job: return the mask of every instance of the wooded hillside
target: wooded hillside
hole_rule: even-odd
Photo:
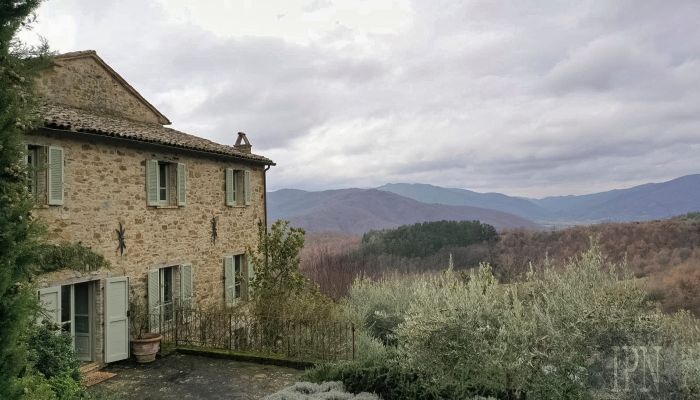
[[[307,238],[307,245],[302,253],[302,271],[321,285],[322,290],[336,298],[342,296],[356,276],[376,277],[388,273],[409,273],[446,269],[451,254],[456,269],[466,269],[478,266],[480,262],[489,262],[500,280],[506,282],[519,280],[531,264],[540,266],[545,259],[557,266],[589,248],[592,240],[597,242],[605,256],[613,262],[626,263],[635,275],[646,279],[650,296],[659,301],[667,312],[685,307],[700,316],[700,214],[696,213],[674,219],[632,223],[608,223],[550,231],[513,230],[500,233],[497,241],[484,241],[466,246],[447,245],[429,256],[413,257],[384,253],[359,252],[361,237],[340,234],[312,235]]]

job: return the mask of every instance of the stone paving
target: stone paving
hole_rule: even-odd
[[[138,364],[131,362],[120,363],[109,367],[105,371],[117,373],[114,377],[89,389],[97,398],[132,399],[146,400],[157,399],[238,399],[245,400],[260,399],[296,382],[303,371],[271,365],[265,365],[192,355],[176,354],[156,360],[153,364]]]

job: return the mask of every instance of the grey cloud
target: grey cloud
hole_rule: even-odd
[[[165,19],[165,10],[154,3],[129,0],[117,4],[83,0],[65,11],[76,16],[79,48],[95,48],[148,99],[163,99],[157,106],[174,121],[174,126],[229,144],[238,129],[248,132],[256,151],[273,157],[278,164],[270,173],[270,188],[292,187],[318,189],[348,186],[370,187],[390,181],[412,181],[531,196],[588,192],[698,172],[697,157],[700,141],[700,3],[692,0],[655,1],[480,1],[416,0],[411,3],[412,17],[405,29],[394,34],[366,34],[341,24],[306,44],[293,43],[280,37],[216,35],[199,26]],[[306,13],[320,12],[332,2],[319,0],[304,4]],[[172,97],[186,89],[203,94],[202,98]]]

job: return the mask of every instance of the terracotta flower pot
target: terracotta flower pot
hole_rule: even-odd
[[[156,354],[159,350],[162,337],[160,334],[154,333],[148,333],[139,338],[131,338],[132,353],[135,357],[137,362],[142,363],[147,363],[152,362],[156,359]]]

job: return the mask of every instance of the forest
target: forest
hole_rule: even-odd
[[[493,234],[487,225],[472,222],[458,223],[440,222],[417,224],[392,230],[366,233],[363,237],[333,233],[308,234],[302,254],[301,270],[310,278],[319,284],[322,291],[333,298],[338,299],[345,295],[356,276],[377,278],[387,274],[433,272],[446,268],[451,258],[455,270],[467,270],[478,267],[481,262],[489,263],[495,276],[503,283],[518,281],[529,271],[531,265],[536,268],[542,264],[561,265],[585,251],[595,242],[606,259],[612,262],[625,264],[635,277],[644,279],[649,296],[660,303],[664,310],[670,312],[685,308],[700,316],[700,274],[695,267],[700,264],[700,212],[674,218],[646,222],[608,223],[544,231],[511,230]],[[462,238],[438,238],[440,232],[450,235],[461,229],[466,233]]]

